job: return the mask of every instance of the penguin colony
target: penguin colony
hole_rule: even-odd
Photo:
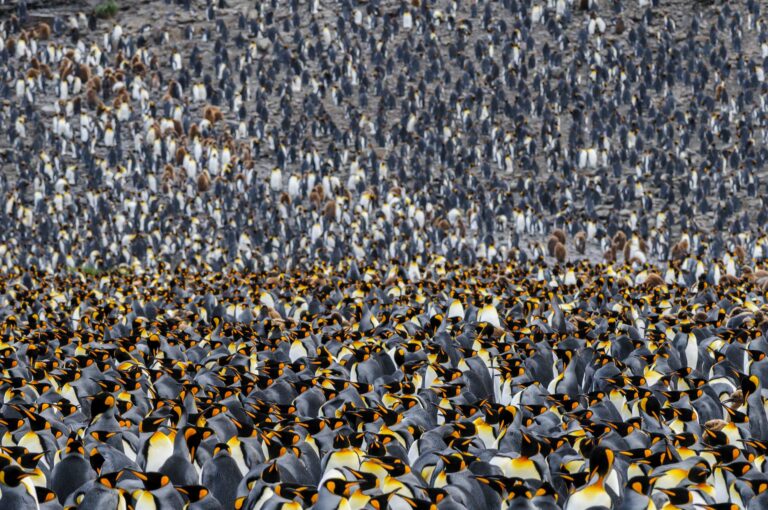
[[[766,181],[768,26],[759,0],[720,3],[680,0],[323,1],[153,0],[141,5],[142,16],[100,20],[87,10],[42,15],[29,0],[0,1],[0,397],[0,510],[301,509],[760,509],[768,507],[768,395],[761,385],[768,375],[768,255]]]
[[[705,274],[695,283],[667,282],[658,274],[583,261],[562,274],[543,266],[514,263],[466,267],[436,257],[415,274],[393,261],[359,267],[354,261],[314,266],[305,271],[242,273],[160,269],[141,274],[46,273],[37,269],[11,271],[0,285],[0,396],[0,509],[299,509],[405,509],[764,508],[768,501],[768,421],[763,381],[767,377],[768,271],[757,270],[713,284]]]

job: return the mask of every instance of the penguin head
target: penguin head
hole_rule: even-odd
[[[53,490],[51,490],[43,487],[35,486],[36,498],[38,502],[42,505],[52,504],[59,499],[56,494]]]
[[[689,505],[693,500],[693,495],[691,491],[687,488],[672,488],[668,489],[657,489],[661,492],[667,496],[669,501],[672,505],[679,506]]]
[[[741,388],[744,399],[746,399],[757,391],[760,386],[760,381],[756,375],[752,375],[748,376],[741,376]]]
[[[189,499],[190,503],[194,503],[202,500],[209,496],[210,492],[206,487],[198,485],[194,485],[192,486],[185,486],[177,487],[178,491],[187,498]]]
[[[127,470],[139,479],[143,483],[144,487],[147,491],[154,491],[170,485],[170,478],[164,474],[156,472],[143,472],[132,470]]]
[[[753,491],[756,496],[760,495],[768,491],[768,481],[762,478],[755,479],[745,479],[744,481],[751,487]]]
[[[709,466],[706,462],[699,462],[690,469],[688,474],[688,478],[692,483],[698,484],[705,483],[711,474],[711,470]]]
[[[529,458],[541,452],[541,444],[534,438],[525,432],[521,432],[521,438],[520,455],[523,457]]]
[[[213,456],[215,457],[221,455],[230,455],[231,453],[229,444],[225,443],[217,443],[214,447],[213,452]]]
[[[590,474],[590,478],[597,476],[600,478],[604,478],[609,473],[613,466],[615,455],[611,449],[598,445],[593,450],[589,458]]]
[[[85,452],[83,444],[81,440],[75,436],[71,435],[68,439],[64,451],[64,455],[74,454],[78,454],[84,456]]]
[[[753,468],[752,464],[748,462],[742,461],[737,461],[729,464],[723,465],[723,469],[731,473],[736,477],[740,479],[749,473]]]
[[[119,479],[123,476],[124,472],[122,471],[118,471],[116,472],[110,473],[99,476],[96,480],[96,482],[105,487],[111,489],[117,489]]]
[[[20,467],[16,465],[9,465],[0,470],[0,484],[10,487],[17,487],[26,478],[33,475],[26,472]]]

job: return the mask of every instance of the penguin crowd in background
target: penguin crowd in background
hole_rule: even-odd
[[[759,0],[724,2],[640,0],[413,0],[409,3],[378,0],[151,0],[106,19],[76,8],[42,15],[41,2],[0,2],[0,510],[89,510],[504,509],[761,509],[768,506],[768,395],[761,382],[768,377],[768,248],[765,164],[768,159],[768,25]]]
[[[162,260],[174,266],[247,271],[308,267],[318,260],[335,264],[349,254],[360,262],[393,259],[424,264],[429,253],[468,265],[543,258],[553,264],[587,257],[594,261],[664,264],[687,273],[687,257],[722,267],[737,249],[758,260],[768,257],[766,179],[768,25],[757,0],[709,5],[698,0],[679,1],[673,8],[658,0],[548,0],[368,2],[189,0],[151,2],[152,18],[120,16],[105,21],[85,12],[40,17],[21,0],[15,13],[0,21],[0,158],[4,170],[0,182],[0,260],[55,272],[68,268],[156,267]],[[559,249],[545,250],[547,235],[557,228],[565,234]],[[635,244],[627,252],[617,236]]]

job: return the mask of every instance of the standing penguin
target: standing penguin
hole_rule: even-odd
[[[205,462],[202,469],[201,480],[202,484],[210,490],[212,495],[219,501],[224,508],[234,508],[234,504],[238,485],[242,476],[236,461],[232,458],[228,444],[221,443],[216,445],[213,456]]]
[[[163,464],[158,471],[170,477],[172,483],[177,486],[190,485],[195,485],[199,480],[197,471],[192,463],[192,458],[189,447],[187,443],[193,436],[198,433],[197,428],[189,427],[182,433],[177,433],[174,438],[174,444],[173,453]]]
[[[565,505],[565,510],[575,510],[581,508],[599,507],[614,508],[614,501],[618,495],[611,489],[610,485],[606,483],[608,476],[613,467],[614,459],[614,452],[608,448],[602,447],[597,447],[590,457],[589,483],[583,487],[571,494]]]
[[[65,502],[68,496],[78,488],[89,481],[96,478],[96,474],[88,461],[85,457],[85,452],[82,443],[75,437],[70,437],[67,442],[62,459],[54,466],[51,477],[51,488],[56,494],[61,503]]]

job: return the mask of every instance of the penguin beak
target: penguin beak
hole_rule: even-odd
[[[138,478],[143,481],[145,481],[148,479],[146,475],[143,473],[139,471],[131,470],[129,469],[128,471],[132,474]]]

